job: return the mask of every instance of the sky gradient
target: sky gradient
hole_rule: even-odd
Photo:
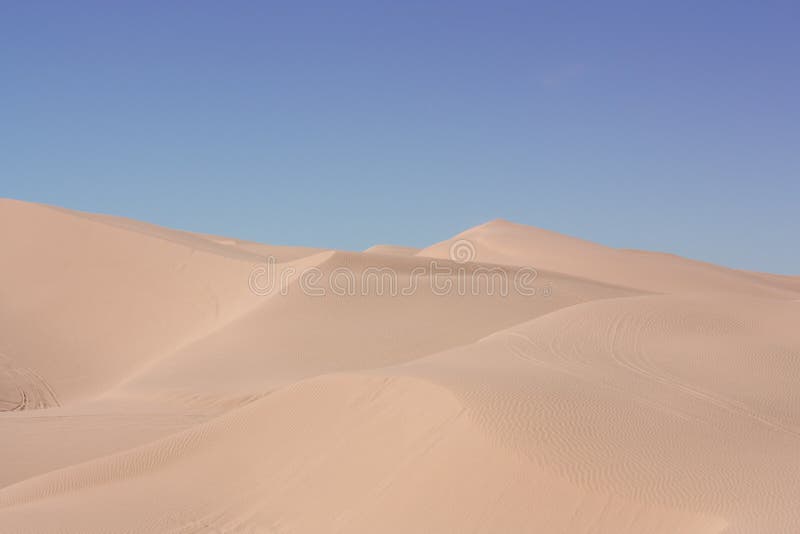
[[[423,247],[490,219],[501,218],[554,230],[612,246],[665,251],[739,268],[800,275],[800,41],[797,32],[800,10],[794,2],[637,2],[624,3],[530,2],[36,2],[0,2],[0,196],[127,216],[169,226],[266,242],[359,250],[380,242]]]

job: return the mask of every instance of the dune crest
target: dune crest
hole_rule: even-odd
[[[784,277],[731,269],[670,254],[613,248],[546,230],[514,223],[500,219],[489,222],[466,231],[450,239],[421,250],[417,255],[442,258],[447,258],[454,243],[465,240],[471,243],[477,251],[475,261],[511,265],[530,265],[537,268],[657,293],[732,293],[783,299],[790,299],[798,293],[798,277]]]

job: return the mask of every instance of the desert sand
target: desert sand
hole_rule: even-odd
[[[0,201],[0,534],[183,533],[564,533],[797,534],[800,521],[800,277],[741,271],[666,254],[613,248],[497,219],[424,249],[382,244],[361,252],[265,245],[231,238],[168,229],[138,221],[10,200]],[[286,283],[263,292],[265,266]],[[522,290],[512,282],[504,293],[498,280],[516,281],[521,272],[528,275]]]

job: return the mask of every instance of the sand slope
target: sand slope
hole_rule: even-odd
[[[6,200],[0,202],[0,386],[0,533],[379,532],[697,533],[795,533],[800,527],[800,334],[800,278],[738,271],[663,254],[617,250],[502,220],[486,224],[424,250],[380,246],[361,253],[274,246],[168,229],[120,218]],[[251,274],[270,256],[287,276],[285,290],[259,296],[250,289]],[[513,279],[521,266],[536,267],[535,294],[490,292],[487,273]],[[465,264],[452,248],[466,244],[474,254]],[[448,272],[435,280],[452,284],[449,294],[431,283],[438,269]],[[355,287],[343,292],[341,282],[352,279]]]

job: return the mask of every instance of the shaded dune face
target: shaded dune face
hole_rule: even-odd
[[[794,533],[800,531],[800,328],[800,278],[739,271],[664,254],[618,250],[506,221],[490,222],[423,250],[381,244],[362,253],[264,245],[225,237],[171,230],[136,221],[0,199],[0,433],[0,529],[3,533],[382,532],[692,533]],[[538,293],[488,291],[486,272],[511,280],[523,268],[533,267]],[[253,292],[252,275],[269,257],[286,277],[285,291]],[[394,292],[359,285],[377,270],[412,292]],[[358,283],[354,292],[339,292],[342,271]],[[439,285],[432,284],[434,269],[445,270]],[[478,290],[441,292],[443,286],[473,288]],[[313,292],[302,273],[313,272]]]

